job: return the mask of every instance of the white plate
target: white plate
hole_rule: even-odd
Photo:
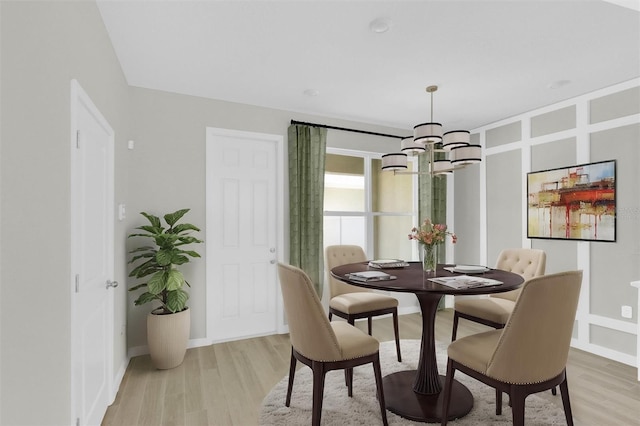
[[[485,272],[489,270],[489,268],[483,266],[473,265],[456,265],[453,269],[454,272],[461,273],[481,273]]]
[[[382,259],[378,260],[372,260],[371,263],[379,264],[382,265],[391,263],[393,263],[391,264],[403,262],[401,260],[395,259]]]

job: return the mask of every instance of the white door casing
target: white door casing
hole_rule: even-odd
[[[71,354],[72,376],[71,410],[73,423],[83,425],[100,424],[108,406],[114,400],[113,381],[113,349],[114,293],[112,281],[114,274],[114,131],[76,80],[71,81],[71,253],[71,323],[72,343]]]
[[[283,136],[212,128],[207,128],[206,145],[206,258],[207,280],[207,337],[212,343],[254,336],[271,334],[281,331],[283,322],[282,304],[277,275],[277,266],[283,241],[282,210]]]

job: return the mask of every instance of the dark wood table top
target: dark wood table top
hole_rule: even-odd
[[[409,266],[403,268],[381,269],[369,267],[367,262],[362,262],[343,265],[333,268],[330,273],[335,278],[353,285],[379,290],[403,292],[409,292],[417,294],[422,293],[461,295],[475,295],[497,293],[513,290],[521,286],[524,281],[521,275],[496,269],[490,269],[486,272],[478,274],[466,274],[484,278],[493,279],[503,282],[499,285],[464,289],[456,289],[430,281],[429,278],[442,277],[448,277],[465,274],[450,272],[442,268],[455,266],[456,265],[438,264],[435,275],[425,275],[420,262],[408,262]],[[383,271],[398,278],[391,280],[366,282],[351,280],[345,275],[369,270]]]

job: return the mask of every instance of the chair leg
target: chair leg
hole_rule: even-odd
[[[345,384],[349,389],[349,396],[351,396],[352,392],[351,393],[350,377],[350,375],[352,379],[352,370],[351,372],[351,376],[349,373],[349,369],[345,369],[344,371],[345,375]],[[355,319],[349,315],[347,317],[347,321],[350,325],[355,326]]]
[[[353,368],[348,368],[346,369],[345,369],[348,391],[348,396],[352,398],[353,390]]]
[[[453,323],[452,332],[452,336],[451,340],[452,342],[456,340],[457,332],[459,317],[457,312],[455,310],[454,313]]]
[[[557,395],[556,387],[555,386],[551,389],[552,395],[556,396],[554,395]]]
[[[290,402],[291,398],[293,382],[294,382],[294,378],[296,370],[296,365],[297,361],[293,354],[292,350],[290,365],[289,377],[288,386],[285,405],[288,407],[290,406]]]
[[[400,347],[399,330],[398,323],[398,316],[397,309],[393,311],[393,322],[395,338],[396,347],[397,355],[398,362],[402,362],[401,352]]]
[[[373,366],[375,379],[376,383],[376,389],[380,407],[383,424],[384,426],[388,425],[384,395],[382,380],[381,369],[380,365],[379,354],[373,362]]]
[[[370,315],[367,319],[368,323],[368,333],[371,337],[372,333],[372,318]]]
[[[515,385],[511,387],[510,398],[512,409],[512,417],[514,426],[524,426],[525,402],[526,394],[520,386]]]
[[[323,363],[314,361],[312,364],[313,376],[313,391],[312,414],[312,426],[320,426],[321,422],[321,418],[323,397],[325,374],[324,365]]]
[[[332,319],[332,315],[333,316],[332,312],[329,312],[328,317],[329,321],[333,320]]]
[[[565,415],[566,421],[568,426],[573,426],[573,420],[571,407],[570,403],[568,385],[566,377],[566,372],[565,374],[565,379],[560,385],[560,389]]]
[[[496,389],[496,415],[501,415],[502,413],[502,391]]]
[[[452,361],[449,359],[447,363],[446,377],[445,382],[444,388],[442,392],[443,398],[442,414],[441,425],[444,426],[447,424],[448,418],[448,411],[450,403],[451,393],[453,383],[453,379],[455,372]]]

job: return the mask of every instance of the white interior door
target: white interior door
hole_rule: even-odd
[[[279,158],[282,147],[282,137],[278,135],[269,135],[209,128],[207,132],[207,226],[206,230],[207,274],[207,336],[215,342],[276,333],[278,320],[279,290],[277,279],[277,262],[279,258],[279,235],[282,229],[278,208],[281,195],[280,184],[282,169]]]
[[[113,166],[114,134],[107,122],[74,79],[72,83],[72,126],[71,169],[72,215],[71,220],[72,238],[72,411],[78,425],[99,425],[110,402],[113,371],[113,282],[114,265],[113,252],[113,181],[114,177]]]

